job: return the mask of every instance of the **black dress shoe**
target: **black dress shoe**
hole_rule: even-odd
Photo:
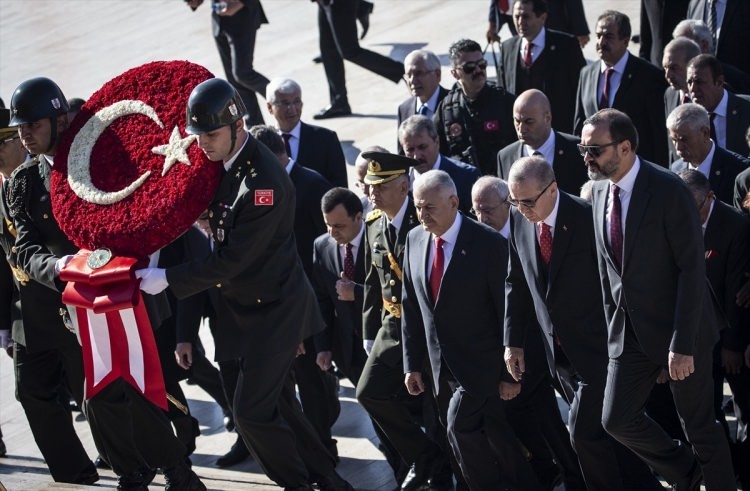
[[[235,430],[236,426],[233,418],[233,414],[229,411],[228,411],[224,413],[223,422],[225,428],[227,432],[231,432]]]
[[[236,465],[242,462],[248,458],[250,454],[242,438],[238,435],[237,439],[228,452],[221,457],[217,459],[216,463],[217,467],[224,468]]]
[[[201,481],[199,477],[188,467],[184,464],[180,464],[174,467],[164,469],[164,475],[166,483],[165,491],[207,491],[206,487]]]
[[[345,480],[334,470],[326,476],[312,478],[320,491],[354,491],[353,486]]]
[[[360,36],[360,40],[364,39],[364,38],[368,31],[370,25],[369,21],[369,17],[372,12],[374,8],[374,4],[370,2],[366,1],[360,0],[357,11],[357,19],[361,25],[362,28],[362,32]]]
[[[94,462],[95,467],[98,469],[111,469],[111,467],[109,463],[104,459],[100,456],[97,456],[97,457]]]
[[[285,486],[284,491],[310,491],[314,490],[314,488],[308,484],[303,484],[305,485],[290,487],[286,487]]]
[[[699,464],[695,462],[688,476],[676,483],[672,484],[672,491],[700,491],[703,478],[702,470]]]
[[[348,104],[337,104],[335,105],[330,105],[326,107],[314,115],[312,119],[318,120],[335,118],[339,117],[350,116],[352,112]]]
[[[5,457],[7,452],[6,446],[1,437],[0,440],[0,457]]]
[[[416,491],[428,483],[429,478],[433,470],[435,460],[440,450],[435,446],[431,447],[418,456],[414,463],[411,466],[401,486],[401,491]]]
[[[156,474],[155,470],[147,468],[139,472],[136,472],[118,477],[117,491],[148,491],[148,486],[153,480]]]

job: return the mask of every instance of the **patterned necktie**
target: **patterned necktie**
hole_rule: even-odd
[[[418,112],[418,114],[426,116],[430,115],[429,114],[429,109],[427,105],[428,104],[422,104],[419,109]]]
[[[599,103],[599,109],[610,108],[609,94],[610,88],[610,81],[611,77],[614,72],[613,68],[610,67],[605,70],[603,88],[601,96]]]
[[[622,221],[622,213],[620,195],[620,189],[617,185],[613,184],[611,186],[611,191],[612,205],[610,215],[610,224],[609,228],[610,234],[610,244],[616,259],[617,265],[619,270],[622,271],[623,240]]]
[[[540,222],[541,232],[540,231],[539,242],[540,250],[543,261],[547,265],[550,263],[552,251],[552,242],[551,227],[544,222]]]
[[[345,250],[344,267],[343,271],[345,276],[350,280],[354,281],[354,260],[352,250],[352,244],[348,242],[345,246]]]
[[[289,158],[293,158],[291,150],[290,141],[290,139],[292,135],[288,133],[282,133],[282,137],[287,155]]]
[[[435,253],[430,276],[430,280],[429,280],[433,301],[437,300],[443,275],[444,263],[444,252],[443,250],[444,240],[438,236],[435,240]]]
[[[711,31],[714,42],[714,46],[716,46],[717,33],[718,25],[717,13],[716,0],[708,0],[708,5],[709,9],[708,18],[706,22],[707,26]]]
[[[532,50],[535,44],[531,43],[527,43],[525,52],[524,57],[524,63],[527,67],[531,66],[533,61],[532,58]]]
[[[716,133],[715,122],[715,118],[716,114],[712,112],[709,113],[710,121],[710,136],[714,143],[718,145],[718,141]]]

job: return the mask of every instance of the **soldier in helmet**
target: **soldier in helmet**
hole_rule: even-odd
[[[212,78],[196,86],[188,99],[186,132],[198,135],[198,144],[208,158],[223,166],[226,172],[209,207],[209,220],[216,246],[210,256],[166,269],[148,268],[137,272],[143,292],[157,293],[169,286],[178,299],[218,286],[223,309],[216,314],[221,327],[216,339],[216,360],[240,360],[240,374],[233,401],[236,426],[256,461],[273,481],[289,490],[310,490],[313,483],[324,491],[348,491],[354,489],[334,471],[335,461],[301,411],[295,396],[290,372],[301,342],[324,328],[315,296],[298,257],[294,236],[295,191],[291,181],[273,153],[244,130],[242,119],[246,109],[237,93],[227,81]]]
[[[50,172],[61,136],[68,127],[68,103],[57,84],[49,79],[40,77],[25,81],[15,90],[11,101],[12,125],[17,127],[23,144],[34,157],[12,173],[7,189],[5,202],[17,236],[11,252],[24,278],[17,277],[21,294],[22,311],[27,349],[15,348],[17,366],[35,363],[40,367],[47,367],[48,375],[65,371],[70,380],[69,388],[80,403],[83,390],[83,373],[81,352],[74,335],[65,330],[60,314],[62,292],[64,285],[58,278],[60,269],[78,249],[62,232],[52,212],[49,186]],[[154,477],[156,468],[163,468],[168,490],[205,491],[205,487],[184,461],[185,447],[176,437],[163,411],[155,406],[120,377],[84,403],[86,414],[97,449],[118,476],[118,489],[144,491]],[[79,451],[74,444],[60,442],[64,419],[70,424],[70,414],[60,414],[56,420],[46,408],[37,408],[37,416],[47,420],[46,438],[54,439],[54,446],[69,460]],[[90,484],[99,478],[81,446],[82,453],[93,472],[75,481]],[[19,389],[19,397],[45,398],[48,394],[32,392],[25,397]],[[42,376],[31,381],[35,387],[43,381]],[[39,349],[44,349],[32,359],[28,358]],[[47,296],[38,296],[42,290]]]

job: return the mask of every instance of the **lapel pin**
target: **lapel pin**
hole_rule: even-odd
[[[568,226],[564,225],[562,226],[563,230],[567,232],[567,227]]]
[[[461,254],[465,256],[466,255],[466,251],[462,249],[461,252]]]
[[[564,153],[565,152],[561,149],[559,150],[558,151],[558,155],[563,155]]]
[[[721,171],[720,170],[716,170],[715,173],[716,177],[717,176],[721,175]]]

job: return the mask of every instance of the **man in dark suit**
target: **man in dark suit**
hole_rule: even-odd
[[[710,29],[712,25],[712,8],[715,8],[715,22],[712,30],[715,40],[715,51],[711,53],[716,55],[720,59],[735,66],[744,72],[750,75],[750,59],[746,54],[747,47],[750,43],[750,32],[747,28],[747,21],[750,17],[750,3],[743,0],[727,0],[723,2],[707,0],[690,0],[686,18],[702,20]]]
[[[317,172],[298,164],[287,155],[282,138],[270,127],[260,125],[250,128],[249,132],[252,137],[269,148],[290,177],[295,190],[294,234],[298,254],[307,277],[312,284],[313,278],[313,244],[316,238],[325,231],[326,227],[319,209],[320,200],[331,187],[330,183]],[[338,398],[338,381],[333,374],[317,369],[314,336],[304,339],[305,352],[296,357],[293,370],[298,389],[300,402],[304,413],[316,429],[326,447],[334,457],[338,457],[337,441],[332,438],[332,427],[340,413],[340,404]]]
[[[597,265],[591,209],[588,203],[558,189],[553,170],[542,157],[525,157],[515,163],[509,177],[510,194],[509,201],[518,210],[511,215],[510,253],[509,270],[506,282],[505,359],[509,371],[517,381],[522,381],[526,369],[524,343],[529,334],[527,320],[531,316],[538,320],[549,370],[561,382],[570,407],[571,441],[574,445],[588,489],[604,490],[625,489],[629,484],[638,489],[661,489],[647,468],[627,450],[619,447],[601,427],[601,413],[606,379],[607,347],[605,323]],[[641,479],[635,487],[636,475]]]
[[[692,101],[704,107],[711,117],[711,136],[717,145],[728,150],[744,155],[747,151],[747,144],[745,140],[745,135],[750,123],[750,97],[736,95],[724,89],[724,80],[723,69],[717,58],[711,55],[702,54],[690,60],[687,69],[687,82]]]
[[[700,46],[689,38],[679,37],[669,42],[665,47],[662,62],[665,78],[669,85],[664,92],[664,99],[665,117],[669,116],[672,111],[681,104],[691,102],[687,82],[687,63],[694,57],[700,54]],[[673,162],[678,159],[672,140],[668,136],[669,160]]]
[[[544,93],[535,89],[531,89],[519,95],[514,104],[513,111],[514,123],[519,140],[500,150],[497,156],[498,165],[497,175],[507,180],[513,163],[522,157],[540,154],[553,168],[559,188],[570,194],[577,195],[580,191],[581,187],[588,179],[584,165],[576,147],[579,141],[577,137],[553,130],[553,117],[549,102]]]
[[[665,46],[672,38],[672,32],[674,28],[686,15],[689,0],[640,0],[640,41],[639,56],[659,67],[662,61]]]
[[[211,79],[196,86],[188,99],[186,132],[197,135],[200,148],[227,169],[208,209],[215,245],[212,255],[166,269],[149,268],[136,272],[141,281],[141,290],[155,293],[169,286],[179,299],[219,285],[222,309],[217,313],[223,334],[215,340],[218,359],[241,359],[240,374],[234,398],[233,411],[237,427],[256,461],[272,480],[290,489],[310,490],[313,481],[325,490],[350,491],[352,487],[335,472],[333,456],[329,454],[315,430],[302,413],[294,393],[291,369],[302,341],[323,328],[314,294],[301,265],[293,234],[295,198],[293,185],[273,153],[246,133],[241,120],[244,110],[238,95],[225,80]]]
[[[438,105],[449,91],[440,85],[441,73],[441,64],[439,58],[433,52],[425,50],[416,50],[409,53],[404,61],[405,73],[405,80],[412,95],[400,104],[398,108],[398,127],[405,120],[411,116],[418,114],[433,118]],[[404,154],[400,139],[397,139],[398,154]]]
[[[409,185],[408,169],[418,163],[414,160],[403,156],[378,152],[363,153],[369,164],[365,180],[370,186],[370,196],[375,209],[366,217],[365,246],[365,265],[366,269],[363,306],[363,341],[368,358],[357,386],[357,399],[380,428],[410,471],[402,483],[403,491],[415,491],[427,483],[436,466],[436,459],[443,456],[438,443],[431,441],[411,415],[409,406],[403,397],[408,397],[403,382],[403,363],[401,337],[402,308],[401,303],[403,258],[407,233],[418,224],[412,200],[408,197]]]
[[[717,419],[722,423],[732,451],[736,471],[744,488],[750,484],[750,472],[744,464],[748,455],[747,425],[750,414],[750,368],[744,364],[743,354],[748,344],[747,327],[747,313],[736,302],[737,293],[746,281],[745,272],[750,264],[748,245],[750,238],[750,225],[746,216],[730,206],[716,200],[710,184],[703,174],[694,170],[685,170],[678,173],[695,198],[704,230],[706,273],[725,323],[720,333],[721,339],[714,349],[714,406]],[[737,422],[737,431],[731,439],[723,408],[723,385],[725,377],[731,388]]]
[[[258,103],[256,93],[265,97],[268,78],[254,70],[253,66],[254,50],[257,30],[268,21],[263,10],[260,0],[239,0],[227,3],[226,11],[212,10],[212,31],[221,59],[227,80],[238,90],[248,111],[246,118],[247,126],[263,124],[264,120]],[[194,11],[204,0],[185,0]]]
[[[496,170],[496,156],[498,150],[516,139],[516,135],[511,126],[512,106],[515,96],[509,93],[502,88],[487,82],[487,64],[481,47],[474,40],[462,39],[451,45],[449,51],[452,65],[451,73],[457,82],[446,97],[441,101],[435,114],[434,119],[440,139],[440,149],[442,154],[478,167],[483,174],[494,174]]]
[[[502,73],[498,75],[499,82],[510,93],[519,94],[529,89],[534,88],[541,90],[548,98],[552,107],[552,125],[560,131],[572,132],[575,109],[575,97],[580,71],[586,63],[577,40],[572,35],[544,28],[548,15],[548,9],[546,0],[518,0],[514,3],[513,15],[518,35],[503,42],[501,47]]]
[[[292,79],[274,79],[269,82],[266,95],[268,112],[275,118],[279,133],[284,141],[287,156],[302,165],[318,172],[335,186],[348,187],[348,181],[345,158],[340,142],[336,133],[329,129],[301,122],[301,116],[303,104],[300,86]]]
[[[502,350],[503,284],[495,280],[505,275],[506,265],[499,253],[504,241],[497,233],[459,214],[455,187],[447,172],[429,171],[415,180],[414,191],[415,204],[422,225],[409,232],[405,253],[402,328],[405,384],[411,395],[421,394],[426,389],[421,375],[428,360],[434,382],[433,391],[455,456],[470,489],[499,489],[506,485],[516,489],[536,490],[541,488],[522,452],[507,421],[502,400],[516,397],[518,388],[504,368],[500,354]]]
[[[624,14],[616,11],[605,11],[598,19],[596,29],[597,52],[601,60],[585,67],[581,70],[577,94],[577,104],[574,127],[575,134],[580,135],[583,121],[602,108],[615,108],[629,115],[641,135],[640,154],[662,166],[667,166],[667,145],[664,113],[662,109],[664,90],[666,86],[663,75],[657,67],[635,56],[630,55],[627,49],[631,33],[630,19]]]
[[[549,13],[546,23],[547,28],[566,33],[576,36],[582,50],[590,40],[590,32],[586,18],[582,0],[554,0],[548,3]],[[489,27],[487,33],[487,42],[500,41],[498,34],[503,25],[507,23],[513,36],[517,35],[511,13],[513,0],[490,0],[489,17]]]
[[[711,383],[711,349],[718,339],[716,325],[705,280],[705,265],[700,222],[690,193],[677,176],[637,157],[638,133],[629,116],[615,109],[605,109],[588,118],[583,127],[580,147],[591,178],[597,180],[593,190],[594,225],[608,333],[609,363],[602,418],[604,428],[678,489],[698,489],[703,475],[707,488],[718,490],[736,489],[727,442],[714,418]],[[675,442],[652,420],[645,416],[644,407],[657,378],[666,366],[670,387],[683,426],[692,446],[692,450]]]
[[[399,139],[407,157],[417,160],[418,164],[411,168],[411,180],[432,169],[443,170],[450,175],[458,191],[459,209],[465,214],[469,214],[471,209],[471,189],[475,181],[481,177],[479,169],[464,163],[450,159],[440,154],[439,140],[436,128],[433,121],[426,116],[414,115],[402,122],[399,128]]]
[[[344,1],[318,0],[318,23],[321,57],[329,87],[330,104],[314,115],[314,119],[325,119],[346,116],[351,114],[347,93],[344,66],[345,59],[396,83],[402,79],[405,70],[401,63],[378,53],[362,48],[358,43],[356,21],[358,1]]]
[[[667,118],[667,128],[676,151],[680,158],[671,165],[671,171],[677,172],[687,169],[693,169],[698,171],[709,179],[711,188],[718,199],[723,202],[732,205],[735,181],[738,174],[748,168],[748,159],[719,147],[710,137],[710,119],[706,110],[700,105],[693,103],[686,103],[676,108]]]

